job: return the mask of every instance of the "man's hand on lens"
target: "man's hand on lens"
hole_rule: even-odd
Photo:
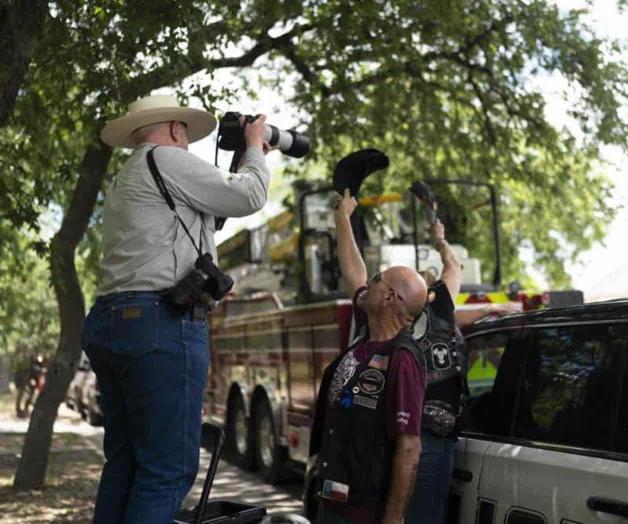
[[[355,198],[350,195],[350,190],[346,188],[342,197],[339,196],[335,209],[338,216],[351,216],[355,210],[358,204]]]
[[[265,155],[269,153],[271,151],[279,149],[279,145],[272,146],[266,141],[264,141],[262,145],[263,151]]]
[[[244,129],[244,137],[248,148],[249,147],[259,147],[264,150],[264,141],[266,115],[259,115],[257,119],[253,122],[248,123]]]

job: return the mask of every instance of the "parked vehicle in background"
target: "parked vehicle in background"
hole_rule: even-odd
[[[91,368],[83,383],[82,394],[82,404],[83,408],[81,412],[82,417],[92,426],[103,426],[103,417],[100,405],[100,393],[98,381],[95,372]]]
[[[68,388],[65,402],[68,407],[78,412],[82,418],[88,421],[91,425],[98,426],[102,425],[102,413],[99,402],[100,400],[100,392],[96,376],[85,353],[82,353],[75,375]]]
[[[68,407],[80,413],[82,409],[82,391],[83,385],[91,368],[89,360],[85,353],[82,352],[75,374],[68,388],[65,402]]]
[[[524,524],[626,522],[628,518],[628,344],[628,299],[526,313],[474,325],[466,335],[471,366],[468,375],[471,396],[467,416],[456,448],[455,465],[448,504],[447,524],[486,523]]]

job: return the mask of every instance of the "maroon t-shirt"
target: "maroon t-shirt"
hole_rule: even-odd
[[[387,416],[386,425],[389,439],[395,439],[398,433],[420,435],[422,407],[426,381],[424,373],[411,353],[403,348],[394,352],[388,364],[388,383],[385,400]],[[386,342],[366,341],[357,346],[353,351],[353,356],[359,364],[366,364],[385,347]]]
[[[388,438],[393,440],[401,433],[416,435],[420,435],[422,409],[426,386],[426,375],[410,352],[404,349],[399,349],[394,352],[388,363],[387,378],[388,382],[386,396],[387,428]],[[328,508],[355,523],[365,524],[379,522],[383,516],[386,504],[376,504],[353,506],[325,499],[320,500]],[[354,348],[351,356],[344,356],[365,365],[382,349],[386,342],[372,341],[367,340]],[[355,305],[357,298],[367,287],[359,288],[354,297],[354,313],[357,333],[368,320],[365,312]],[[344,368],[342,360],[334,374],[342,373]]]
[[[394,352],[389,365],[388,374],[388,387],[386,400],[388,416],[387,426],[389,439],[393,439],[400,433],[420,435],[421,420],[426,384],[426,375],[409,351],[401,350]],[[354,356],[360,363],[367,362],[383,346],[383,342],[367,341],[354,349]],[[353,298],[356,333],[359,333],[361,327],[368,323],[368,318],[365,312],[357,306],[357,298],[366,290],[366,285],[357,290]]]

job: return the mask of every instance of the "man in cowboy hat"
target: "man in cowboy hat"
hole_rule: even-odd
[[[105,429],[104,448],[106,457],[95,506],[94,523],[170,524],[195,478],[198,467],[203,393],[209,366],[207,308],[197,304],[182,309],[169,304],[162,294],[192,270],[198,254],[191,239],[216,259],[214,236],[216,217],[244,216],[259,210],[266,203],[270,174],[265,162],[264,115],[245,127],[244,135],[247,146],[237,174],[224,171],[186,151],[189,143],[207,136],[215,127],[216,119],[205,111],[179,106],[175,98],[168,96],[149,96],[132,103],[127,114],[106,124],[100,136],[106,144],[134,149],[109,190],[104,203],[102,277],[96,301],[84,324],[83,345],[99,380]],[[180,220],[169,208],[146,162],[149,151],[177,210]]]

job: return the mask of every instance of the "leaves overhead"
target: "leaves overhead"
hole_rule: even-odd
[[[532,246],[539,266],[559,285],[567,282],[562,263],[599,240],[612,213],[607,204],[610,187],[597,163],[601,144],[626,144],[626,123],[620,115],[626,100],[626,66],[619,58],[618,44],[601,39],[585,25],[581,11],[561,11],[547,1],[377,1],[306,1],[250,0],[246,2],[155,1],[148,10],[139,2],[63,0],[51,4],[42,41],[35,54],[8,125],[0,130],[0,223],[39,229],[39,216],[53,205],[65,210],[77,180],[85,149],[95,140],[104,121],[125,111],[129,102],[157,88],[171,86],[181,90],[186,77],[205,70],[210,74],[195,81],[193,91],[208,108],[220,97],[233,95],[229,86],[214,86],[212,72],[227,67],[237,73],[246,68],[276,89],[277,97],[297,107],[317,145],[315,162],[331,165],[350,149],[368,146],[385,150],[393,162],[383,185],[404,189],[415,178],[442,178],[494,182],[501,196],[501,226],[507,278],[516,278],[521,270],[520,246]],[[484,215],[469,213],[461,189],[451,188],[441,196],[449,201],[452,215],[466,216],[456,235],[489,263],[492,257]],[[570,127],[557,128],[548,120],[543,81],[562,77],[571,101],[565,116]],[[91,235],[89,253],[94,264],[98,234]],[[114,173],[122,157],[118,152],[108,171]],[[95,232],[100,218],[97,213],[91,220]]]
[[[296,101],[311,114],[310,130],[322,145],[317,152],[330,163],[351,148],[374,146],[386,151],[392,160],[385,184],[404,189],[412,179],[457,179],[494,183],[502,197],[502,246],[506,253],[506,277],[517,278],[523,268],[519,255],[522,245],[532,247],[538,265],[556,285],[569,283],[562,262],[575,256],[603,237],[604,226],[614,215],[608,204],[611,188],[597,162],[602,144],[617,144],[626,149],[627,123],[620,110],[627,103],[627,68],[621,57],[619,44],[599,39],[583,21],[583,11],[562,12],[546,1],[402,2],[310,2],[303,13],[316,28],[305,34],[285,55],[290,61],[285,71],[295,68],[302,72]],[[467,230],[458,238],[488,263],[492,257],[487,227],[472,215],[467,217]],[[541,87],[556,79],[555,85],[564,85],[567,111],[564,127],[558,127],[546,115],[555,108],[549,107]],[[464,202],[454,200],[458,216],[471,214]]]

